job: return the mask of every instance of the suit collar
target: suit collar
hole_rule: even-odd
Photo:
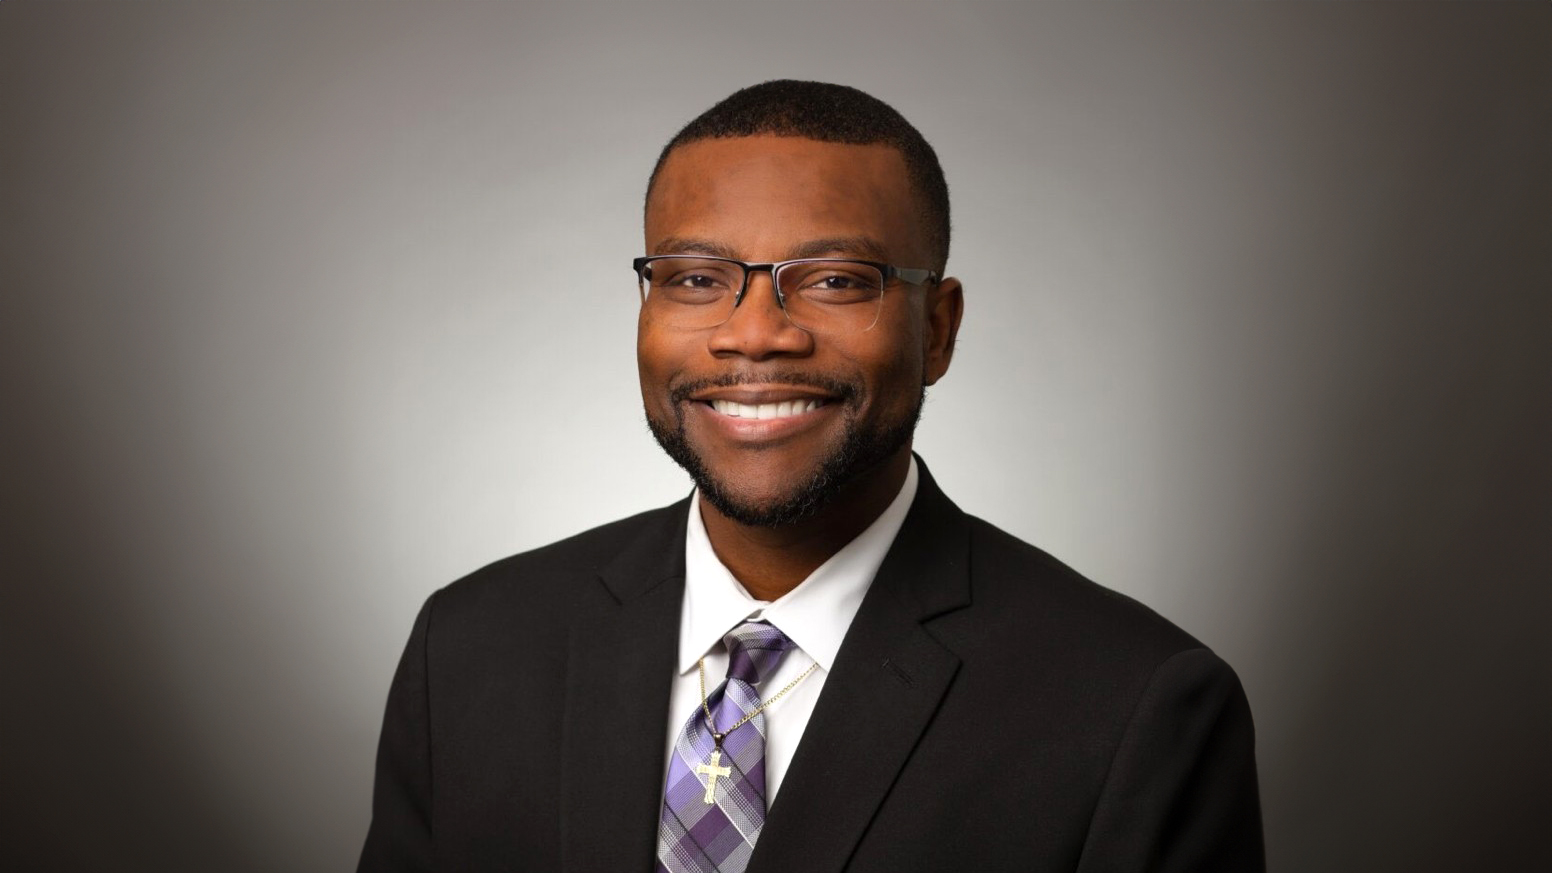
[[[684,546],[688,510],[693,495],[666,507],[636,516],[643,521],[638,531],[614,557],[598,571],[599,578],[617,603],[625,604],[674,579],[682,581],[684,574]]]
[[[927,621],[937,616],[968,605],[971,600],[968,560],[970,540],[967,516],[943,493],[921,459],[917,456],[920,479],[917,497],[879,573],[874,585],[897,589],[920,621]]]
[[[847,634],[767,821],[747,872],[799,870],[814,873],[842,870],[931,720],[958,669],[960,659],[933,637],[925,625],[933,618],[969,604],[969,526],[963,513],[943,494],[923,465],[917,498]]]
[[[574,873],[647,869],[655,854],[666,739],[665,709],[673,673],[683,587],[683,542],[688,500],[642,515],[622,549],[598,571],[598,583],[578,585],[570,617],[571,631],[567,656],[566,701],[561,733],[562,781],[560,788],[563,868]]]

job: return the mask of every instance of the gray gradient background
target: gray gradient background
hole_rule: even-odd
[[[0,3],[0,342],[4,599],[0,611],[3,862],[8,870],[330,871],[351,868],[368,820],[372,759],[387,684],[416,607],[432,589],[492,559],[682,496],[688,484],[646,434],[634,376],[635,289],[626,262],[640,250],[640,193],[658,147],[681,123],[736,87],[776,76],[838,80],[874,92],[913,119],[940,151],[954,193],[956,234],[950,270],[967,284],[967,315],[953,372],[931,395],[917,446],[958,503],[1154,607],[1216,648],[1240,671],[1256,712],[1269,856],[1277,871],[1549,870],[1552,691],[1548,625],[1552,265],[1548,5],[1083,6],[872,3],[685,6],[31,5]]]

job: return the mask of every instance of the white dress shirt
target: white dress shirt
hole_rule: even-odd
[[[725,680],[728,660],[722,637],[745,620],[767,620],[796,644],[757,690],[765,700],[799,676],[811,663],[819,666],[788,693],[765,709],[767,728],[766,763],[767,805],[772,804],[847,630],[914,499],[918,480],[917,466],[913,456],[902,489],[885,511],[865,530],[809,575],[801,584],[772,603],[752,598],[714,553],[702,521],[698,493],[691,502],[687,527],[685,592],[682,605],[678,665],[670,696],[668,741],[664,759],[665,778],[674,745],[691,715],[702,707],[698,666],[704,656],[707,695]]]

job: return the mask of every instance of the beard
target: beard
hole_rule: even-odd
[[[806,473],[794,471],[797,477],[786,493],[770,501],[758,502],[741,497],[731,483],[715,477],[686,436],[683,407],[692,393],[712,387],[729,387],[740,382],[736,375],[676,386],[671,392],[674,412],[673,421],[656,421],[648,410],[647,425],[663,450],[690,476],[703,497],[724,516],[749,527],[780,527],[811,518],[842,494],[847,486],[884,463],[910,442],[921,414],[926,390],[924,384],[910,410],[898,418],[866,428],[859,425],[855,411],[859,390],[851,383],[806,376],[791,376],[761,381],[817,387],[837,398],[833,402],[843,405],[843,431],[841,441],[827,452],[816,468]]]

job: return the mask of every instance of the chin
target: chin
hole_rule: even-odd
[[[743,525],[754,527],[779,527],[797,523],[815,516],[843,490],[845,483],[835,482],[823,468],[813,475],[780,492],[760,495],[743,493],[721,477],[705,474],[698,476],[692,473],[702,497],[724,516]]]

